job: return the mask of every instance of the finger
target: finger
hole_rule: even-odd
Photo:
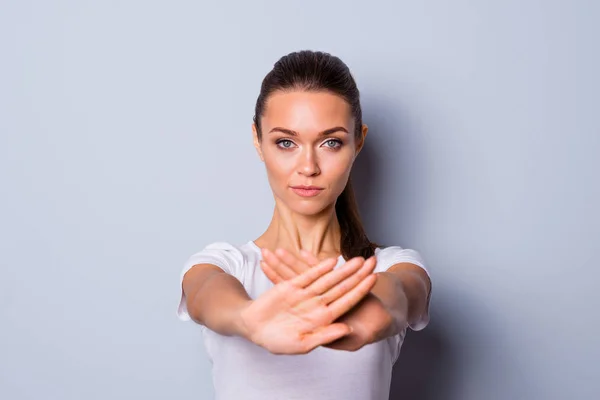
[[[308,353],[317,347],[324,344],[330,343],[340,338],[350,334],[352,331],[348,325],[344,323],[335,323],[319,328],[313,332],[305,336],[304,338],[306,346],[304,350]]]
[[[284,249],[277,249],[274,254],[285,264],[299,275],[311,267],[302,260]]]
[[[324,304],[328,304],[343,296],[359,284],[373,271],[376,265],[376,257],[371,257],[366,260],[360,269],[339,283],[332,287],[324,293],[321,294],[321,300]]]
[[[300,254],[303,258],[306,263],[311,267],[319,263],[319,259],[311,253],[306,250],[302,249],[301,251],[300,249]]]
[[[260,264],[262,269],[265,274],[269,280],[275,284],[285,281],[279,274],[270,267],[267,263],[262,260],[261,259]]]
[[[262,249],[263,260],[276,272],[285,280],[291,279],[297,276],[297,274],[277,257],[274,253],[267,249]]]
[[[328,273],[335,267],[337,263],[337,259],[331,258],[327,258],[314,267],[311,268],[291,280],[290,279],[290,283],[297,287],[301,288],[305,288],[311,284],[322,276]]]
[[[313,283],[307,288],[313,295],[321,295],[347,278],[359,270],[363,266],[365,261],[362,257],[355,257],[347,262],[339,268],[321,277]]]
[[[370,291],[375,284],[377,279],[376,274],[371,274],[364,279],[356,286],[351,290],[333,302],[328,307],[332,314],[332,319],[335,320],[350,310],[364,298]]]

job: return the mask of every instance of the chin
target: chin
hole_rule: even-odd
[[[294,212],[301,215],[306,216],[311,216],[316,215],[321,213],[328,208],[333,207],[333,203],[329,202],[304,200],[305,201],[296,201],[292,204],[289,204],[290,209]]]

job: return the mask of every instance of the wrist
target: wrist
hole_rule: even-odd
[[[371,306],[370,314],[371,328],[371,334],[368,339],[368,345],[394,335],[399,331],[400,321],[400,316],[391,309],[374,294],[370,300]]]
[[[402,278],[396,273],[384,272],[386,279],[388,295],[384,297],[387,301],[380,299],[382,307],[387,315],[385,327],[380,334],[386,336],[392,336],[406,329],[409,312],[409,301]]]
[[[235,314],[234,319],[235,334],[247,340],[252,341],[252,333],[246,317],[246,311],[254,301],[249,299],[243,302]]]

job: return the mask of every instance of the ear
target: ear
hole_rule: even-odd
[[[264,162],[264,158],[262,152],[261,145],[260,141],[258,137],[258,133],[256,125],[253,122],[252,126],[253,136],[253,140],[254,146],[262,162]]]
[[[361,129],[361,133],[360,138],[356,141],[355,154],[355,158],[356,158],[362,149],[364,145],[368,131],[368,126],[365,124],[363,124]]]

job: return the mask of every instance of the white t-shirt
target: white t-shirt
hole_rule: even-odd
[[[213,381],[216,400],[308,399],[313,400],[388,400],[393,366],[399,354],[406,332],[396,335],[366,346],[355,352],[344,351],[318,347],[308,354],[298,355],[276,355],[245,339],[235,336],[223,336],[200,324],[205,347],[212,363]],[[195,265],[208,263],[219,267],[242,283],[250,297],[255,299],[274,285],[262,271],[259,261],[262,257],[260,248],[251,240],[245,244],[237,246],[224,242],[212,243],[199,252],[191,256],[185,264],[180,276],[180,285],[186,272]],[[427,270],[419,253],[413,250],[393,246],[375,249],[377,264],[374,272],[383,272],[396,263],[406,262],[413,263]],[[183,291],[177,313],[182,321],[190,320]],[[410,328],[417,330],[423,329],[429,321],[423,319]],[[344,257],[340,256],[336,268],[345,263]]]

